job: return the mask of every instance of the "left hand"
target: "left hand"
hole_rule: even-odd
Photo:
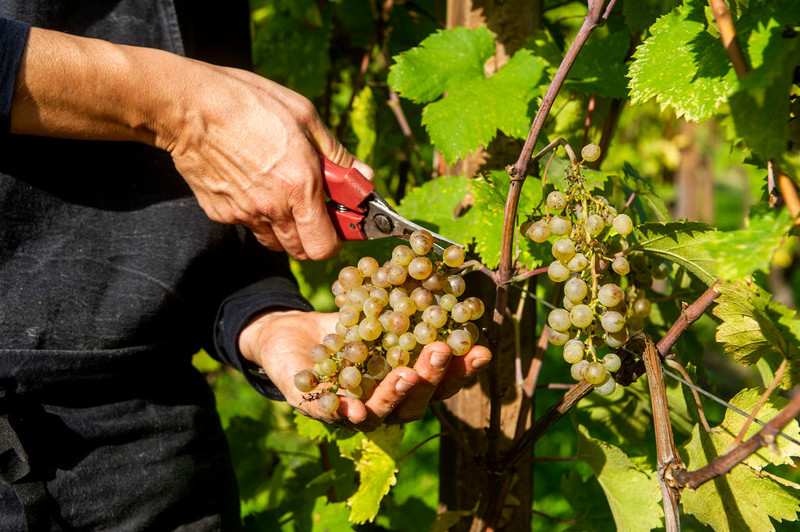
[[[472,380],[481,368],[486,366],[491,359],[491,354],[487,348],[475,345],[465,356],[455,357],[445,342],[435,342],[425,346],[413,367],[400,367],[395,369],[384,379],[365,402],[340,395],[339,410],[333,414],[323,414],[315,401],[306,401],[294,384],[294,374],[313,365],[309,356],[310,349],[335,328],[338,314],[289,310],[270,312],[251,322],[240,335],[239,345],[243,356],[263,368],[270,379],[281,391],[291,405],[307,416],[334,424],[344,424],[361,431],[370,431],[385,423],[402,423],[420,419],[431,401],[444,399],[453,395]]]

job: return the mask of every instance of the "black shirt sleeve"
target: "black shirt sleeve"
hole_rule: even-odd
[[[29,27],[25,24],[0,17],[0,135],[8,134],[10,129],[10,120],[11,106],[19,67],[26,43]]]
[[[249,383],[261,394],[271,399],[284,400],[283,395],[274,384],[264,377],[254,375],[249,371],[252,366],[244,358],[238,348],[238,338],[241,331],[254,317],[269,310],[286,309],[309,311],[314,309],[300,294],[296,285],[289,278],[276,276],[267,278],[243,289],[229,297],[222,304],[218,315],[215,339],[216,347],[216,354],[221,361],[241,371]]]

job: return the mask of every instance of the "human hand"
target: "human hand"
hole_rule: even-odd
[[[295,92],[249,72],[192,62],[196,78],[186,89],[181,105],[186,106],[185,118],[156,141],[172,154],[176,167],[195,193],[201,206],[210,218],[225,223],[239,223],[249,227],[261,243],[274,250],[284,250],[297,259],[324,259],[336,253],[340,242],[326,209],[320,159],[320,154],[341,166],[355,166],[370,179],[373,174],[370,168],[353,157],[328,131],[310,102]]]
[[[474,346],[466,355],[459,357],[452,356],[449,346],[442,342],[434,342],[423,349],[414,367],[398,367],[382,380],[373,393],[365,402],[342,396],[336,413],[326,414],[319,410],[316,401],[306,401],[294,384],[294,375],[304,369],[310,369],[313,365],[309,357],[310,349],[335,327],[339,314],[295,311],[277,311],[263,315],[247,326],[240,336],[239,345],[244,357],[263,368],[270,379],[283,393],[289,403],[305,415],[333,424],[343,424],[357,430],[370,431],[385,423],[402,423],[420,419],[431,401],[442,400],[453,395],[474,378],[480,368],[485,367],[491,359],[491,353],[484,346]]]

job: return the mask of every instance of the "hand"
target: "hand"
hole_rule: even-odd
[[[274,250],[284,250],[297,259],[324,259],[338,251],[340,242],[326,209],[319,154],[344,167],[355,166],[371,180],[373,173],[371,169],[353,157],[325,128],[312,104],[299,94],[249,72],[197,63],[193,67],[200,70],[183,104],[187,107],[186,118],[169,134],[158,142],[171,153],[176,166],[193,190],[201,206],[210,218],[225,223],[239,223],[249,227],[261,243]]]
[[[318,408],[316,401],[306,401],[294,385],[294,375],[301,370],[312,368],[309,350],[335,327],[339,314],[292,311],[276,311],[264,315],[247,326],[240,336],[240,349],[244,356],[264,369],[271,380],[283,393],[289,403],[307,416],[331,423],[345,424],[357,430],[370,431],[385,423],[401,423],[420,419],[431,401],[444,399],[453,395],[474,378],[480,368],[485,367],[491,359],[491,353],[485,347],[475,346],[464,356],[454,358],[448,345],[442,342],[434,342],[423,349],[413,368],[401,367],[394,370],[384,379],[365,402],[341,396],[338,412],[324,415]]]
[[[374,172],[347,152],[325,127],[310,102],[299,94],[249,72],[210,65],[154,49],[124,46],[32,27],[18,75],[11,115],[11,133],[95,140],[124,140],[148,143],[167,150],[208,216],[219,222],[244,224],[252,230],[261,243],[275,250],[284,250],[298,259],[323,259],[335,254],[340,242],[325,208],[320,155],[343,167],[355,166],[370,180]]]

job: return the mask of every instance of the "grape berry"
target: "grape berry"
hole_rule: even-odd
[[[340,389],[348,397],[366,400],[378,384],[392,369],[413,364],[424,346],[436,340],[446,341],[455,356],[463,356],[479,340],[479,329],[473,322],[484,314],[485,306],[480,299],[471,296],[459,301],[466,288],[463,277],[455,270],[465,261],[465,250],[459,246],[447,247],[440,262],[430,253],[434,242],[432,235],[426,231],[416,231],[409,237],[409,245],[399,245],[393,250],[391,260],[382,265],[372,257],[362,257],[355,266],[343,267],[332,287],[335,302],[339,309],[339,319],[334,333],[329,334],[309,351],[314,368],[300,371],[294,378],[295,386],[309,400],[316,400],[321,412],[330,414],[338,410]],[[321,384],[326,387],[314,392]]]

